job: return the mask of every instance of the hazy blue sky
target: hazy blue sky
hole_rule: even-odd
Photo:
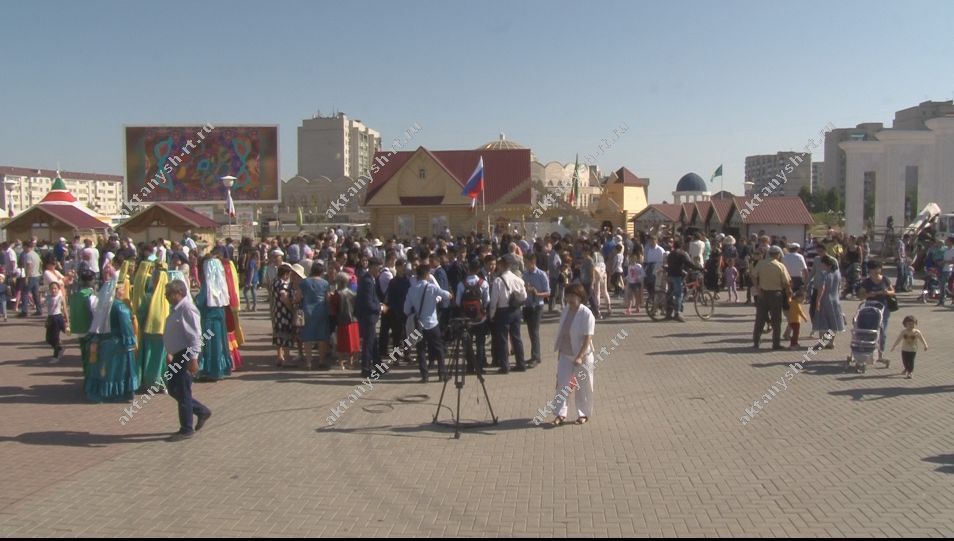
[[[474,148],[502,133],[532,149],[541,161],[572,161],[576,153],[589,154],[623,122],[631,129],[597,161],[604,171],[624,166],[651,180],[650,201],[668,200],[679,176],[693,170],[707,179],[724,162],[725,188],[740,192],[746,155],[801,148],[829,122],[844,127],[871,120],[890,123],[894,111],[927,100],[948,100],[954,96],[954,2],[764,1],[696,2],[513,2],[231,2],[0,1],[4,25],[0,57],[0,165],[13,165],[123,174],[124,124],[280,124],[281,175],[290,178],[297,170],[297,127],[303,118],[335,108],[380,130],[386,144],[416,122],[422,127],[413,142],[434,149]]]

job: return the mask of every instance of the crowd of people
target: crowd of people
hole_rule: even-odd
[[[897,287],[888,282],[864,237],[855,238],[830,230],[826,236],[807,240],[757,235],[739,238],[719,233],[629,235],[618,229],[528,238],[517,233],[452,235],[383,240],[352,230],[330,228],[314,235],[218,241],[214,246],[200,246],[189,232],[181,240],[138,243],[120,238],[60,240],[52,245],[18,242],[0,244],[0,299],[24,317],[46,313],[47,339],[56,362],[63,357],[62,332],[78,334],[88,398],[98,401],[129,400],[134,392],[167,387],[171,352],[164,342],[168,317],[176,311],[168,290],[189,292],[175,302],[194,302],[203,341],[194,376],[215,381],[241,369],[244,338],[239,313],[259,311],[259,296],[266,298],[277,368],[358,370],[367,378],[391,346],[403,344],[416,328],[423,337],[397,360],[417,367],[422,382],[450,377],[445,358],[450,340],[450,320],[466,321],[467,371],[481,374],[492,366],[501,374],[532,369],[544,360],[539,329],[544,316],[562,311],[555,347],[560,373],[569,377],[575,365],[591,363],[594,322],[615,315],[625,320],[640,314],[644,296],[666,289],[668,319],[681,322],[685,283],[695,272],[706,288],[732,303],[756,304],[753,343],[757,348],[766,329],[771,328],[773,349],[781,349],[783,311],[788,321],[783,335],[797,349],[802,323],[811,323],[811,333],[841,332],[847,327],[841,303],[848,294],[889,303]],[[586,422],[592,410],[592,376],[577,397],[580,422]],[[931,258],[948,277],[954,262],[954,250]],[[886,309],[880,341],[883,351],[889,313]],[[554,422],[563,423],[567,411],[564,403]],[[182,431],[189,434],[193,425],[182,420]],[[522,327],[526,326],[529,349],[524,347]],[[195,407],[200,419],[207,412]]]

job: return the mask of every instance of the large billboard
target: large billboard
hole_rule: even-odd
[[[139,203],[164,201],[222,203],[227,196],[221,178],[225,176],[237,177],[231,189],[234,201],[276,202],[280,200],[280,182],[278,164],[278,126],[214,126],[207,124],[203,126],[127,126],[125,130],[126,152],[126,192],[132,207]]]

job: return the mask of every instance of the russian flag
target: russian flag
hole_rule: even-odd
[[[484,173],[483,160],[481,155],[477,166],[467,182],[463,188],[462,195],[469,196],[472,200],[472,208],[474,208],[477,198],[484,189]]]

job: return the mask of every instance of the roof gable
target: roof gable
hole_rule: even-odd
[[[420,146],[417,150],[397,153],[381,152],[376,155],[375,160],[378,164],[384,163],[372,177],[365,203],[371,202],[375,195],[394,179],[413,157],[423,153],[432,159],[462,188],[473,172],[482,156],[484,161],[485,199],[487,205],[494,204],[513,192],[524,182],[529,188],[530,174],[530,149],[494,150],[462,150],[432,151]],[[530,205],[530,189],[525,189],[518,192],[509,203]],[[461,204],[469,204],[469,199],[462,196]]]
[[[743,223],[748,224],[793,225],[814,225],[815,221],[800,197],[796,196],[772,196],[761,198],[758,202],[749,197],[735,197],[733,201],[736,211],[741,214]]]

